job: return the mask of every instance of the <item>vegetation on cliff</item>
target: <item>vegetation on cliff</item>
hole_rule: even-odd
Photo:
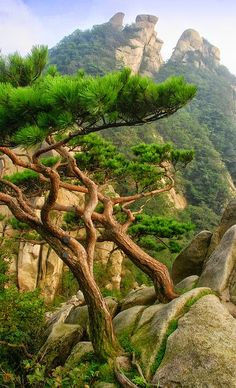
[[[189,52],[187,64],[177,57],[163,65],[158,73],[153,74],[154,79],[159,82],[173,75],[183,75],[188,81],[196,84],[198,88],[197,95],[188,107],[172,117],[168,118],[160,123],[151,124],[148,131],[143,131],[137,128],[128,130],[124,128],[118,132],[114,130],[104,131],[102,134],[126,151],[132,138],[132,144],[137,144],[141,142],[151,143],[162,137],[165,141],[170,141],[182,148],[194,148],[196,156],[186,174],[178,180],[178,188],[185,194],[189,204],[191,205],[181,217],[189,218],[197,224],[198,229],[216,226],[219,215],[227,202],[235,192],[233,185],[235,181],[235,146],[236,142],[235,109],[235,77],[223,66],[217,65],[211,61],[210,57],[201,58],[205,66],[197,69],[195,62],[199,52]],[[77,31],[65,38],[54,48],[50,50],[50,62],[58,65],[60,70],[66,73],[73,73],[82,68],[92,74],[104,74],[104,72],[116,69],[119,64],[115,59],[115,49],[121,45],[133,48],[128,39],[135,33],[136,23],[119,30],[110,23],[105,23],[85,32]],[[207,212],[207,221],[204,216],[202,221],[198,218],[198,208],[203,215]],[[93,65],[91,70],[87,64],[92,61]]]
[[[99,240],[112,241],[143,271],[152,279],[159,300],[164,302],[176,297],[171,279],[166,266],[154,259],[138,246],[128,234],[128,229],[135,220],[135,213],[130,206],[138,201],[170,190],[174,185],[174,167],[178,164],[188,164],[194,155],[191,151],[175,150],[171,145],[140,145],[133,149],[135,159],[126,163],[122,156],[107,146],[98,160],[93,159],[94,155],[82,151],[80,144],[80,136],[110,128],[128,127],[158,120],[175,112],[183,106],[195,95],[196,89],[194,85],[187,84],[182,77],[171,78],[157,85],[149,79],[131,75],[128,69],[121,72],[108,74],[102,77],[86,76],[80,73],[72,76],[63,76],[50,73],[43,76],[38,75],[31,86],[31,76],[28,86],[19,86],[12,83],[2,83],[0,101],[1,153],[15,165],[38,173],[41,181],[48,184],[48,192],[42,205],[34,209],[27,193],[18,181],[1,178],[0,201],[7,206],[18,220],[28,225],[44,239],[70,269],[78,281],[88,307],[90,322],[90,336],[96,354],[102,359],[113,359],[122,352],[121,348],[114,333],[111,316],[93,276],[93,266],[95,243]],[[133,183],[134,191],[114,198],[104,195],[99,185],[105,181],[109,171],[124,175],[124,169]],[[84,225],[86,236],[85,241],[80,241],[54,222],[52,210],[65,212],[73,211]],[[70,207],[57,204],[58,194],[62,188],[72,191],[86,194],[85,206],[71,204]],[[45,61],[46,51],[44,47],[34,49],[32,53],[32,66],[28,68],[27,63],[23,63],[24,72],[34,73],[37,65],[33,60],[36,52],[39,63]],[[25,159],[11,148],[14,144],[34,149],[31,157],[29,153]],[[56,151],[59,158],[52,163],[42,163],[41,159],[47,151]],[[117,204],[122,214],[119,218],[116,214]],[[100,166],[103,171],[96,180]],[[12,61],[10,56],[6,61],[6,66]],[[91,138],[89,142],[97,142],[98,138]],[[82,146],[86,147],[90,144],[82,141]],[[93,173],[89,172],[93,164]],[[100,211],[96,211],[99,204]]]

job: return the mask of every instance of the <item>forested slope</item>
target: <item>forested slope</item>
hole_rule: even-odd
[[[167,63],[163,64],[160,51],[163,42],[158,38],[154,29],[158,18],[148,15],[139,15],[131,26],[122,27],[124,14],[117,14],[108,22],[83,32],[77,29],[72,35],[65,38],[55,47],[50,52],[50,62],[58,66],[58,70],[64,73],[73,73],[82,68],[87,72],[93,74],[102,74],[129,64],[133,71],[153,76],[157,83],[172,75],[183,75],[188,82],[196,83],[198,90],[197,95],[188,107],[183,109],[174,116],[146,126],[145,130],[137,128],[113,130],[108,133],[104,132],[105,136],[110,138],[114,143],[128,152],[131,145],[143,142],[159,142],[163,140],[175,143],[178,147],[195,149],[195,159],[179,177],[178,186],[180,191],[184,193],[190,206],[182,216],[195,222],[199,228],[214,226],[218,216],[231,196],[235,195],[236,169],[236,143],[235,100],[236,79],[219,61],[219,50],[204,39],[194,30],[186,30],[179,40],[172,56]]]

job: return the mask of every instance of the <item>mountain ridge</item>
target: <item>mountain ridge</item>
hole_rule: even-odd
[[[220,62],[220,52],[218,48],[212,45],[196,31],[192,29],[185,30],[177,42],[176,46],[170,59],[165,63],[162,58],[161,51],[163,41],[159,38],[155,28],[158,18],[152,15],[138,15],[134,23],[127,26],[123,26],[124,13],[116,13],[108,22],[83,32],[78,30],[64,39],[50,51],[50,62],[56,64],[62,73],[73,73],[82,67],[87,73],[101,75],[109,71],[118,70],[124,66],[128,66],[136,73],[151,76],[158,82],[162,81],[172,75],[183,75],[188,82],[196,83],[198,90],[197,96],[189,105],[174,116],[149,126],[147,131],[141,132],[137,128],[127,132],[124,128],[118,131],[112,130],[103,134],[119,146],[132,144],[136,144],[142,141],[149,142],[162,140],[173,142],[179,147],[194,148],[196,155],[195,161],[186,170],[184,175],[179,180],[179,190],[183,192],[192,208],[191,218],[196,222],[197,207],[202,209],[206,207],[210,212],[208,218],[214,220],[214,214],[219,214],[231,197],[235,196],[236,170],[236,162],[235,158],[236,150],[236,77],[227,70]]]

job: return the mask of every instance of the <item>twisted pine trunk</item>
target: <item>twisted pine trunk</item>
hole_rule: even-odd
[[[64,246],[58,238],[43,232],[40,230],[39,232],[51,247],[71,270],[79,284],[80,287],[84,295],[86,303],[88,306],[89,320],[90,336],[93,346],[95,352],[98,357],[103,360],[114,359],[121,353],[121,349],[117,339],[114,333],[112,318],[107,306],[98,286],[97,285],[92,274],[91,275],[89,264],[87,260],[87,254],[85,250],[79,251],[76,255],[74,248],[73,250]]]
[[[132,262],[151,278],[154,284],[155,289],[158,300],[163,303],[166,303],[179,296],[174,292],[174,286],[172,281],[168,270],[166,266],[153,258],[140,248],[128,235],[118,224],[114,223],[108,231],[109,238],[129,257]]]

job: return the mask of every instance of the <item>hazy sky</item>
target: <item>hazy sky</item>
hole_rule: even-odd
[[[107,0],[4,0],[0,0],[0,47],[3,53],[9,53],[17,50],[24,54],[29,51],[33,44],[47,44],[50,48],[66,35],[71,34],[76,28],[83,29],[92,27],[92,25],[106,22],[117,12],[121,11],[125,13],[125,24],[133,23],[137,14],[146,13],[158,16],[159,20],[156,28],[158,35],[164,42],[162,53],[164,60],[168,59],[180,36],[185,29],[192,28],[196,30],[211,43],[219,48],[221,52],[221,63],[228,67],[230,71],[236,75],[236,0]]]

